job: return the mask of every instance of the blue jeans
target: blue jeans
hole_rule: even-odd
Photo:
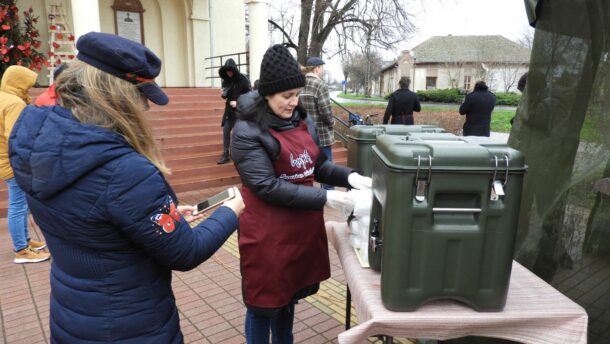
[[[327,160],[332,162],[333,161],[332,156],[332,146],[325,146],[321,147],[323,152],[324,152],[327,157]],[[326,184],[321,184],[322,188],[323,188],[326,190],[334,190],[334,186]]]
[[[16,252],[28,247],[28,242],[29,238],[28,231],[28,207],[25,194],[17,184],[14,177],[6,180],[8,187],[8,224],[9,232],[11,236],[14,248]]]
[[[293,303],[283,308],[271,317],[259,315],[247,308],[245,320],[245,335],[247,344],[269,344],[270,331],[271,333],[272,344],[293,344],[293,334],[292,334],[294,319],[294,310],[295,306]]]

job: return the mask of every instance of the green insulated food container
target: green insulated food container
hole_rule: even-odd
[[[372,155],[371,148],[375,143],[376,137],[384,134],[389,135],[396,135],[403,136],[408,134],[417,132],[424,133],[441,133],[446,130],[430,125],[358,125],[350,127],[348,137],[348,150],[347,165],[359,171],[366,176],[371,176],[372,170]]]
[[[372,268],[381,269],[381,297],[386,308],[395,311],[411,311],[430,300],[448,298],[459,300],[480,311],[501,311],[505,304],[510,276],[523,179],[526,169],[522,153],[489,138],[457,137],[450,139],[442,135],[379,136],[373,149],[373,193],[369,245],[369,262]]]

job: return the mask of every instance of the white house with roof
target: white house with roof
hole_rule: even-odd
[[[379,77],[377,93],[382,96],[392,92],[398,88],[398,80],[403,76],[407,76],[412,80],[411,90],[422,90],[456,88],[467,90],[472,90],[477,80],[484,80],[493,91],[515,91],[520,76],[528,70],[529,65],[530,51],[516,43],[500,35],[478,36],[449,36],[434,36],[409,51],[404,51],[393,61],[382,68]]]

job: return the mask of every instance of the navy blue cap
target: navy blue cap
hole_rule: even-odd
[[[81,61],[110,74],[130,82],[138,87],[140,92],[155,104],[164,105],[169,102],[168,97],[155,82],[153,79],[159,75],[161,67],[161,60],[150,50],[142,44],[132,41],[122,37],[110,34],[97,32],[89,32],[78,39],[76,46],[78,51],[77,58]]]
[[[319,57],[308,57],[306,61],[306,66],[309,67],[324,65],[326,63]]]

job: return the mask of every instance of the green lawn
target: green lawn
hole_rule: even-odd
[[[385,101],[387,100],[381,97],[366,97],[363,95],[351,94],[339,93],[337,96],[337,97],[347,99],[365,100],[372,101]]]
[[[491,131],[498,132],[510,132],[511,128],[510,120],[515,116],[515,110],[494,110],[493,114],[492,114]],[[383,115],[383,110],[386,106],[383,104],[372,104],[350,103],[344,103],[343,106],[351,110],[357,111],[358,108],[380,109],[380,114]],[[427,112],[437,112],[458,111],[459,105],[456,105],[455,108],[451,107],[437,107],[422,105],[422,111]],[[332,103],[333,108],[337,106]]]
[[[510,132],[512,127],[510,121],[515,115],[515,110],[495,110],[492,114],[491,127],[491,131],[498,132]]]

